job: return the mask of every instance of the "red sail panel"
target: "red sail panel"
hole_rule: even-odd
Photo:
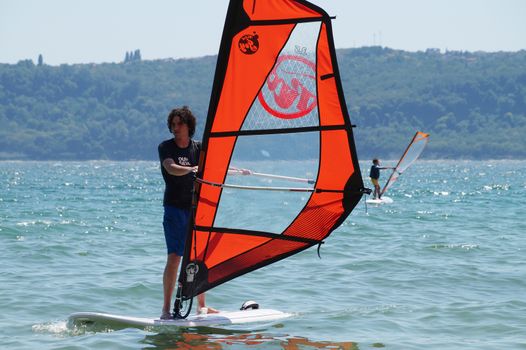
[[[241,234],[228,234],[213,232],[208,232],[197,230],[195,240],[195,248],[191,253],[192,260],[197,259],[206,262],[207,267],[211,270],[216,266],[220,264],[257,247],[269,241],[270,238],[254,236],[248,236]]]
[[[234,146],[235,137],[224,137],[222,138],[214,138],[209,140],[208,147],[205,154],[207,161],[205,165],[206,170],[207,180],[216,183],[222,183],[228,167],[228,162]],[[200,194],[195,215],[195,224],[199,226],[211,226],[216,212],[219,201],[219,197],[222,190],[218,187],[202,185],[200,189]]]
[[[331,52],[328,41],[327,27],[324,23],[321,28],[320,37],[318,43],[317,60],[318,105],[321,125],[340,125],[344,124],[344,120],[340,97],[338,94],[338,90],[336,82],[334,78],[334,68],[332,64]]]
[[[320,241],[330,234],[328,228],[332,228],[340,218],[343,212],[342,202],[343,198],[342,194],[338,193],[318,193],[312,196],[308,204],[301,214],[287,230],[283,235],[307,238]]]
[[[251,251],[251,254],[245,254],[233,257],[232,259],[227,260],[222,264],[209,271],[209,282],[211,285],[215,285],[224,281],[230,279],[233,271],[246,273],[255,270],[261,266],[285,257],[293,253],[300,251],[309,247],[307,244],[293,241],[272,240],[265,245]]]
[[[264,26],[254,26],[242,31],[233,38],[223,87],[212,126],[211,132],[238,131],[254,99],[267,77],[268,73],[272,68],[279,53],[295,25],[288,25]],[[238,48],[241,38],[252,33],[257,33],[259,46],[256,54],[248,55]]]
[[[349,138],[347,131],[341,130],[334,131],[324,131],[320,134],[322,138],[321,151],[320,171],[318,179],[317,187],[323,189],[336,189],[343,190],[348,180],[354,173],[354,167],[353,160],[349,146]]]
[[[284,234],[288,235],[320,240],[329,235],[333,228],[345,211],[343,204],[343,191],[349,179],[354,172],[354,167],[348,145],[348,137],[345,131],[339,130],[337,131],[326,131],[322,132],[321,156],[320,170],[318,178],[317,186],[322,192],[313,193],[309,202],[302,212]],[[340,192],[323,192],[324,189],[329,190],[342,191]]]

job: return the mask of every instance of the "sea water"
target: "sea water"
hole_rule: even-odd
[[[526,349],[526,161],[418,161],[388,192],[394,203],[372,207],[361,201],[346,221],[321,246],[321,260],[314,248],[224,284],[207,293],[207,304],[219,309],[235,310],[247,299],[256,300],[261,306],[293,313],[295,317],[268,324],[170,330],[116,329],[72,329],[67,326],[67,316],[73,312],[92,311],[146,317],[159,317],[162,301],[162,276],[166,255],[161,223],[163,185],[158,162],[0,162],[0,349],[153,349],[184,348],[219,349],[378,349]],[[272,206],[278,215],[282,204],[260,203],[268,211],[259,224],[272,221]],[[300,161],[279,163],[279,170],[300,169],[304,164]],[[232,221],[242,216],[244,209],[231,200]],[[274,170],[276,162],[243,165]],[[363,162],[362,169],[367,186],[369,162]]]

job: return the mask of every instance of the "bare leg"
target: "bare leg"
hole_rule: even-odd
[[[166,265],[163,276],[163,287],[164,297],[163,308],[163,312],[170,312],[172,295],[175,288],[177,273],[181,257],[174,253],[167,255],[167,260]]]
[[[180,263],[181,257],[174,253],[168,255],[166,265],[163,276],[163,288],[164,294],[163,313],[170,312],[172,305],[171,306],[173,292],[175,288],[175,285],[177,277],[178,268]],[[198,301],[198,311],[202,308],[206,308],[205,295],[204,293],[197,295]],[[219,311],[211,307],[207,307],[207,313],[218,313]]]
[[[200,310],[203,308],[207,308],[207,313],[218,313],[219,311],[215,309],[210,307],[206,307],[205,297],[205,293],[202,293],[197,296],[198,302],[198,310]]]

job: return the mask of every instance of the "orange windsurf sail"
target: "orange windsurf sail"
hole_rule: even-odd
[[[303,0],[232,0],[228,8],[204,133],[195,196],[195,208],[186,243],[179,280],[178,299],[184,301],[232,279],[290,256],[320,243],[345,220],[363,195],[364,190],[355,148],[352,127],[346,107],[337,64],[329,15],[319,7]],[[264,177],[263,186],[231,185],[234,175],[243,173],[236,164],[246,152],[253,151],[256,146],[269,144],[278,145],[285,150],[296,149],[300,158],[309,159],[308,171],[302,174],[288,173],[277,175],[249,172]],[[276,181],[300,181],[299,187],[268,186]],[[241,220],[229,204],[234,203],[252,218]],[[266,150],[259,150],[268,157],[273,158]]]

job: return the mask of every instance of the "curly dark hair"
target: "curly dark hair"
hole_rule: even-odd
[[[189,130],[189,136],[192,137],[194,136],[196,125],[196,118],[188,107],[187,105],[182,107],[173,109],[168,116],[167,121],[167,126],[171,133],[172,129],[171,127],[173,119],[177,116],[180,117],[181,122],[187,125]]]

